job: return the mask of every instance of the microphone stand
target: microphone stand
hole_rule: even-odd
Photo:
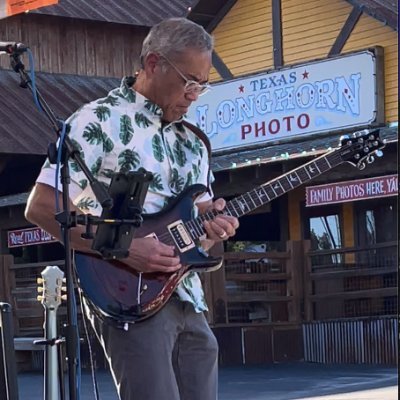
[[[73,282],[71,250],[69,230],[76,225],[76,218],[70,214],[69,199],[69,192],[70,176],[68,164],[68,159],[73,158],[86,176],[97,199],[104,209],[109,209],[113,206],[113,201],[103,186],[93,176],[91,172],[80,156],[79,150],[76,149],[69,137],[66,134],[62,146],[62,162],[61,175],[63,207],[63,211],[56,215],[56,220],[60,223],[63,235],[65,255],[65,272],[67,292],[67,314],[66,337],[68,364],[69,388],[69,394],[70,400],[77,400],[77,377],[76,370],[78,363],[77,352],[78,336],[78,328],[73,317],[73,312],[75,305],[73,302],[73,295],[74,287]],[[10,55],[12,69],[19,74],[21,78],[20,86],[24,88],[29,88],[34,95],[35,93],[31,80],[21,60],[21,55],[22,51],[16,51]],[[63,125],[62,121],[57,118],[40,93],[36,90],[37,99],[43,110],[53,127],[59,138]],[[56,154],[56,145],[53,143],[49,145],[49,161]]]

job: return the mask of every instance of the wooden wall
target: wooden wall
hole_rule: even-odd
[[[35,59],[35,70],[44,72],[73,74],[95,76],[120,77],[133,73],[138,69],[141,44],[147,32],[147,28],[143,28],[126,25],[102,22],[78,20],[51,16],[28,14],[24,14],[0,20],[0,39],[5,40],[20,42],[30,46]],[[0,60],[0,67],[10,69],[9,57],[3,56]],[[24,57],[24,62],[28,68],[29,62],[28,57]]]
[[[235,77],[273,69],[272,8],[272,0],[239,0],[213,32],[216,40],[216,51],[226,64]],[[327,57],[330,50],[352,10],[352,6],[344,0],[281,0],[282,8],[282,31],[284,67],[290,65]],[[341,53],[351,52],[378,45],[384,47],[385,57],[385,114],[387,122],[397,121],[398,62],[397,39],[397,32],[368,15],[363,14],[357,23]],[[219,74],[213,69],[211,76],[212,81],[222,80]]]
[[[343,52],[350,52],[362,48],[366,48],[378,44],[384,48],[385,102],[385,109],[386,121],[390,122],[394,121],[398,121],[398,37],[397,32],[393,31],[390,27],[386,26],[382,23],[366,15],[362,15],[350,37],[344,47]]]

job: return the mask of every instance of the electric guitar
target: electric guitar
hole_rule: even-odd
[[[200,239],[205,233],[203,222],[214,218],[219,212],[213,210],[192,219],[193,199],[207,189],[202,185],[196,184],[189,187],[181,193],[164,209],[157,213],[143,216],[144,220],[142,226],[135,231],[134,238],[153,236],[164,243],[174,245],[178,251],[183,267],[174,273],[141,273],[129,267],[121,261],[116,260],[108,261],[96,256],[82,253],[75,253],[75,265],[81,289],[100,317],[110,317],[122,323],[131,323],[141,321],[151,316],[163,307],[181,280],[191,271],[204,272],[215,270],[221,266],[223,258],[214,258],[205,254],[197,247]],[[358,132],[351,136],[341,136],[339,147],[295,169],[229,201],[222,213],[236,217],[240,217],[345,162],[350,162],[353,166],[363,169],[374,160],[374,155],[381,156],[384,144],[379,135],[379,129],[371,132]]]
[[[58,353],[57,345],[53,342],[57,339],[57,320],[56,316],[57,310],[61,302],[65,295],[62,295],[63,287],[62,285],[64,274],[58,266],[47,266],[41,273],[42,278],[38,278],[37,282],[43,286],[38,286],[38,292],[41,293],[38,297],[45,309],[45,320],[44,324],[45,340],[40,342],[46,343],[45,352],[44,381],[44,396],[45,400],[60,400],[59,374]]]

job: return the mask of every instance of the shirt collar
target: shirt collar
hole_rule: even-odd
[[[122,79],[121,84],[119,89],[122,97],[126,99],[130,103],[135,103],[138,107],[142,107],[147,110],[147,112],[156,117],[162,118],[163,114],[163,110],[158,105],[154,103],[138,92],[133,89],[133,86],[137,78],[132,76],[127,76]],[[165,123],[168,125],[174,123],[182,123],[184,116],[181,117],[181,118],[171,123]]]
[[[163,113],[162,109],[157,105],[138,92],[133,89],[133,86],[137,78],[130,76],[123,78],[121,82],[120,89],[121,96],[125,98],[128,102],[137,104],[136,105],[140,108],[146,109],[148,113],[157,117],[162,117]]]

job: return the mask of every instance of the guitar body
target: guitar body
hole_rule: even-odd
[[[182,279],[191,271],[210,271],[220,267],[222,259],[208,257],[196,247],[205,230],[202,222],[212,220],[219,213],[212,210],[192,219],[193,199],[206,190],[205,186],[197,184],[189,187],[173,200],[170,205],[161,212],[145,216],[143,225],[135,231],[134,238],[153,236],[164,243],[175,246],[180,257],[183,267],[177,272],[170,274],[161,273],[141,274],[119,261],[107,261],[95,256],[79,253],[75,257],[76,267],[81,287],[88,300],[100,311],[100,315],[111,317],[123,323],[140,321],[149,317],[162,308]],[[328,171],[344,162],[348,162],[361,170],[374,161],[374,156],[381,157],[384,144],[379,136],[379,130],[355,132],[351,136],[345,135],[341,137],[339,147],[252,190],[227,202],[223,213],[238,218]]]
[[[185,241],[173,234],[178,232],[182,233],[184,226],[180,221],[186,222],[192,219],[193,199],[205,190],[205,186],[197,184],[189,187],[173,200],[166,209],[154,214],[143,215],[143,224],[134,233],[134,238],[152,236],[165,243],[175,245],[179,254],[183,267],[178,271],[171,274],[165,273],[140,273],[118,260],[106,260],[94,255],[77,252],[75,254],[75,264],[80,286],[85,296],[103,316],[113,318],[122,323],[129,322],[137,322],[148,318],[164,306],[182,279],[192,271],[204,272],[218,269],[222,263],[222,258],[216,258],[210,257],[200,251],[193,240],[189,244],[187,236],[183,234]]]

